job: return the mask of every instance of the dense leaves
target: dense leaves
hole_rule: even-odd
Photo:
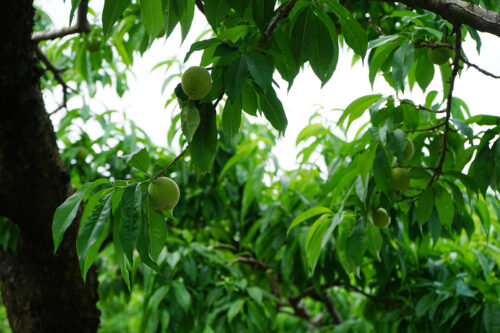
[[[91,35],[41,43],[41,48],[58,67],[70,67],[64,78],[75,84],[81,94],[92,97],[100,86],[112,85],[120,97],[127,89],[126,74],[138,53],[144,54],[158,36],[170,37],[177,25],[184,41],[194,18],[195,5],[202,11],[211,31],[193,44],[183,60],[200,51],[201,65],[211,70],[212,90],[202,101],[190,101],[179,84],[177,72],[166,77],[163,89],[170,89],[166,105],[173,115],[167,142],[183,150],[179,155],[151,143],[145,132],[129,121],[117,122],[111,109],[98,115],[85,104],[62,115],[57,131],[63,158],[77,190],[55,211],[53,229],[55,251],[83,202],[83,211],[76,243],[83,277],[94,262],[99,269],[102,331],[237,332],[288,332],[323,331],[346,332],[441,331],[496,332],[499,328],[500,205],[496,195],[500,178],[499,116],[471,115],[466,102],[453,95],[452,85],[459,71],[461,49],[454,51],[456,57],[436,68],[426,49],[441,46],[459,48],[463,39],[473,37],[481,48],[479,36],[471,27],[454,26],[434,13],[390,3],[355,1],[313,1],[143,0],[139,2],[105,0],[101,23],[93,25]],[[353,62],[362,59],[368,64],[367,81],[385,80],[395,93],[387,95],[377,91],[350,102],[335,123],[315,113],[296,138],[301,165],[294,170],[282,170],[270,150],[287,128],[289,114],[278,96],[278,75],[291,86],[302,68],[310,67],[323,86],[334,76],[341,46],[353,50]],[[178,204],[171,212],[153,209],[145,190],[151,180],[165,172],[176,181],[182,193]],[[397,167],[410,172],[410,188],[394,187],[391,169]],[[375,227],[371,215],[379,207],[390,215],[391,223],[385,228]],[[74,125],[80,120],[84,126],[98,125],[104,134],[94,139]],[[400,93],[418,88],[424,93],[424,100],[402,99]],[[45,89],[52,90],[57,80],[48,73],[41,79]],[[405,149],[409,139],[414,143],[415,155],[405,161]],[[92,53],[86,46],[92,36],[102,38]],[[255,125],[247,115],[264,116],[266,125]],[[442,91],[428,90],[434,80],[442,84]],[[0,235],[10,235],[9,230],[0,219]],[[171,74],[173,60],[161,62]]]

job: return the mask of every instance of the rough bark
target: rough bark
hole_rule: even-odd
[[[31,0],[0,1],[0,12],[4,14],[0,24],[0,39],[2,43],[0,60],[0,215],[8,218],[20,227],[19,245],[16,254],[0,252],[0,285],[10,324],[14,332],[96,332],[99,321],[99,312],[96,306],[97,298],[97,278],[95,270],[89,273],[87,283],[83,283],[79,270],[75,246],[76,224],[71,227],[56,255],[53,254],[51,231],[52,217],[56,208],[70,193],[71,185],[59,155],[53,128],[45,110],[40,88],[40,72],[33,54],[34,46],[31,40],[34,11]]]
[[[380,1],[393,2],[398,2],[403,3],[409,6],[422,8],[435,13],[452,23],[459,24],[465,24],[479,31],[493,34],[500,37],[500,13],[488,10],[470,2],[459,0],[382,0]]]

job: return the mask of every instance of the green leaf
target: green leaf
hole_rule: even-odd
[[[268,89],[271,85],[273,72],[274,69],[271,63],[267,60],[265,56],[260,53],[254,52],[249,52],[244,55],[249,72],[256,84],[260,86],[264,91]]]
[[[135,248],[140,229],[141,221],[141,206],[142,198],[141,183],[135,183],[127,186],[124,191],[121,204],[122,210],[121,214],[122,218],[119,234],[121,245],[130,262],[133,262],[133,252]]]
[[[398,46],[398,44],[394,43],[388,43],[379,47],[375,50],[375,54],[369,66],[369,80],[373,88],[374,81],[377,73],[381,67],[390,57]]]
[[[104,184],[109,183],[109,181],[104,179],[100,179],[93,182],[84,184],[73,194],[64,201],[55,211],[52,226],[52,232],[54,244],[54,253],[56,252],[62,240],[64,233],[73,221],[78,211],[81,202],[84,196],[95,187]]]
[[[234,318],[241,310],[245,302],[245,300],[243,299],[239,299],[235,301],[234,301],[229,308],[228,313],[227,311],[228,321],[230,324]]]
[[[81,1],[82,0],[71,0],[71,8],[69,20],[69,25],[71,26],[72,21],[75,13]]]
[[[151,44],[160,32],[163,26],[163,21],[162,0],[140,0],[141,14],[141,20],[148,34],[150,39],[149,44]]]
[[[150,158],[146,148],[142,148],[137,150],[131,154],[122,156],[126,162],[129,166],[137,169],[147,174],[148,173],[149,165]]]
[[[376,48],[385,44],[389,42],[391,42],[399,38],[399,36],[397,35],[388,35],[384,36],[381,36],[375,39],[368,42],[368,48]]]
[[[367,33],[356,19],[352,15],[349,11],[339,3],[334,0],[326,0],[326,2],[332,11],[339,18],[341,25],[342,33],[347,44],[352,48],[354,52],[361,56],[363,58],[365,56],[368,44],[367,37]]]
[[[439,218],[442,224],[446,226],[451,227],[453,220],[454,212],[454,208],[453,201],[451,196],[446,189],[440,187],[436,187],[440,190],[435,190],[435,206],[437,210]]]
[[[341,214],[337,213],[332,219],[330,213],[327,213],[320,216],[314,223],[309,230],[307,235],[306,242],[306,251],[309,270],[312,273],[314,270],[322,250],[326,244],[337,225],[341,222]]]
[[[125,282],[130,291],[130,276],[129,271],[127,265],[126,258],[122,248],[121,243],[119,236],[119,232],[121,223],[121,210],[117,209],[115,215],[114,213],[112,224],[113,222],[113,242],[115,250],[115,256],[121,271],[121,275]]]
[[[260,304],[262,300],[263,294],[263,290],[257,287],[249,287],[247,290],[248,293],[251,298],[254,299],[257,304]]]
[[[184,41],[190,29],[194,16],[194,14],[195,0],[184,0],[185,2],[184,7],[185,5],[185,9],[180,19],[181,33],[182,41]]]
[[[458,171],[450,170],[443,172],[444,175],[448,175],[454,177],[452,178],[458,179],[470,190],[477,193],[478,189],[477,185],[473,178]]]
[[[291,45],[291,49],[296,61],[300,65],[309,60],[310,65],[317,77],[321,80],[323,85],[327,82],[334,72],[329,69],[335,54],[333,43],[330,32],[323,21],[330,19],[322,15],[323,20],[319,19],[310,7],[304,7],[296,16],[294,20],[290,38],[293,42]]]
[[[353,121],[357,119],[362,116],[366,109],[379,100],[383,96],[380,94],[375,94],[373,95],[369,95],[363,96],[355,100],[349,104],[342,114],[338,121],[338,125],[342,125],[348,115],[349,119],[346,129],[347,130]]]
[[[205,16],[208,22],[212,27],[215,30],[224,20],[229,11],[230,8],[226,0],[204,0],[205,10]]]
[[[431,82],[434,76],[435,71],[434,70],[434,65],[429,59],[425,53],[423,56],[419,57],[416,63],[415,77],[418,84],[424,93]]]
[[[245,112],[253,116],[257,116],[258,101],[256,92],[254,88],[247,82],[243,88],[241,98],[242,96],[242,107]]]
[[[200,123],[200,116],[199,111],[196,106],[188,103],[182,107],[181,112],[181,127],[182,131],[186,138],[188,142],[191,142],[196,131]]]
[[[98,250],[107,235],[107,230],[109,230],[109,225],[108,221],[111,213],[111,194],[110,194],[100,200],[100,201],[95,207],[93,211],[81,227],[78,233],[76,241],[76,245],[80,264],[80,268],[82,272],[82,276],[85,281],[86,274],[91,264],[95,261]],[[88,255],[90,258],[86,259]]]
[[[365,223],[358,223],[351,231],[347,239],[347,244],[346,249],[348,257],[357,265],[361,265],[365,251],[368,249],[367,227]]]
[[[163,248],[164,248],[167,234],[167,227],[166,223],[165,218],[162,213],[158,210],[153,208],[149,204],[149,208],[148,210],[149,214],[148,218],[149,222],[149,235],[151,246],[151,257],[156,261],[158,257]]]
[[[483,317],[483,321],[484,327],[487,333],[494,333],[500,331],[500,305],[496,302],[488,301],[484,307]]]
[[[217,45],[221,43],[220,40],[219,40],[215,38],[211,38],[206,40],[198,41],[192,44],[189,51],[185,54],[184,62],[186,62],[194,51],[204,50],[210,47],[210,46]]]
[[[476,157],[469,170],[469,174],[475,181],[481,193],[485,196],[487,188],[490,184],[493,171],[494,171],[493,162],[490,155],[490,150],[487,144],[477,153]]]
[[[222,124],[224,131],[228,136],[231,140],[238,132],[240,127],[241,121],[241,115],[242,111],[241,102],[241,98],[237,100],[237,102],[233,104],[229,100],[225,103],[222,116]]]
[[[329,209],[325,207],[319,206],[315,207],[313,207],[304,212],[301,213],[297,216],[295,218],[288,229],[288,232],[299,224],[312,217],[322,214],[333,214],[333,212]]]
[[[240,215],[240,219],[243,223],[244,217],[249,209],[251,204],[254,200],[259,198],[262,186],[262,179],[264,175],[265,170],[263,164],[257,166],[254,170],[252,170],[251,174],[248,178],[243,191],[242,206]]]
[[[381,259],[380,256],[380,252],[382,248],[383,243],[383,239],[379,229],[371,223],[368,223],[367,238],[367,244],[368,250],[380,263]]]
[[[202,104],[199,106],[200,116],[200,123],[193,137],[193,139],[189,146],[192,160],[195,165],[204,173],[210,170],[214,159],[217,146],[217,136],[216,113],[214,107],[210,104]]]
[[[385,150],[380,146],[378,146],[375,154],[375,158],[373,164],[373,168],[374,176],[377,187],[385,193],[388,194],[391,186],[391,176],[392,178],[391,169],[387,157]]]
[[[149,202],[146,201],[145,206],[145,214],[141,214],[141,219],[139,227],[139,233],[136,244],[137,250],[141,259],[146,265],[150,267],[154,270],[158,272],[158,267],[156,263],[152,257],[152,245],[150,235],[151,229],[149,221],[146,215],[149,209]]]
[[[396,156],[401,160],[403,159],[403,156],[408,140],[405,134],[402,130],[398,129],[395,129],[397,130],[387,132],[387,142],[386,146],[387,150],[394,154]]]
[[[164,21],[164,25],[166,32],[167,38],[172,33],[175,27],[179,22],[183,11],[179,4],[178,0],[162,0],[163,11]]]
[[[392,76],[397,85],[398,89],[404,90],[404,81],[413,64],[414,56],[414,46],[412,42],[408,41],[400,46],[394,53],[393,58],[393,65]]]
[[[416,215],[417,220],[420,225],[425,224],[429,219],[431,215],[434,205],[434,190],[431,186],[424,191],[424,192],[419,199],[417,204]]]
[[[245,84],[247,77],[247,70],[248,72],[247,63],[244,56],[239,56],[227,66],[224,68],[223,75],[223,79],[225,91],[229,99],[234,102],[238,99]]]
[[[457,126],[460,131],[461,132],[465,135],[470,142],[472,144],[474,137],[473,131],[471,127],[469,127],[467,123],[462,121],[458,119],[451,119],[453,123]]]
[[[191,303],[191,296],[190,294],[182,283],[178,281],[174,281],[172,285],[173,287],[174,296],[176,300],[183,310],[186,312],[188,311]]]
[[[433,293],[426,293],[419,301],[415,309],[415,313],[418,318],[422,317],[429,309],[434,302],[435,300],[435,294]]]
[[[252,17],[260,30],[264,31],[267,27],[271,18],[273,17],[275,5],[275,0],[252,0]],[[232,0],[229,2],[237,2]],[[246,1],[239,1],[242,2],[248,2]]]
[[[123,12],[129,5],[131,2],[131,0],[106,0],[104,3],[103,13],[102,14],[102,18],[103,30],[104,36],[108,36],[114,24],[119,18]]]
[[[286,116],[283,106],[281,102],[277,97],[274,89],[270,88],[264,92],[259,89],[259,105],[266,118],[270,121],[271,125],[281,133],[285,132],[288,122]]]

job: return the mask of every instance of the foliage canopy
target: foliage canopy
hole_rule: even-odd
[[[84,207],[76,244],[83,279],[93,264],[98,265],[102,331],[193,332],[296,332],[312,331],[357,332],[438,331],[500,332],[500,248],[498,188],[500,184],[500,116],[472,115],[466,103],[452,92],[464,65],[470,65],[461,45],[466,38],[475,39],[479,53],[482,39],[474,27],[455,20],[444,20],[447,14],[394,2],[315,0],[262,0],[240,1],[218,0],[105,0],[101,20],[91,26],[90,33],[39,39],[39,49],[56,68],[67,68],[59,74],[48,70],[42,76],[43,89],[52,90],[64,81],[64,100],[81,96],[92,98],[102,86],[113,86],[120,97],[127,91],[127,73],[138,54],[144,54],[156,39],[169,38],[178,26],[184,41],[198,9],[210,26],[210,32],[191,45],[184,62],[195,52],[202,52],[200,66],[209,68],[213,83],[209,94],[200,100],[190,100],[182,90],[178,72],[166,78],[165,86],[174,79],[178,84],[165,104],[173,119],[167,136],[168,148],[153,145],[146,132],[129,120],[117,121],[118,111],[94,112],[84,102],[80,108],[66,111],[56,129],[62,156],[77,190],[55,212],[52,232],[56,252],[81,203]],[[347,106],[334,124],[319,113],[313,114],[296,139],[300,167],[295,170],[282,170],[270,150],[287,128],[287,113],[276,93],[277,74],[291,87],[304,66],[309,66],[324,86],[334,75],[341,47],[353,50],[353,60],[368,63],[368,81],[385,80],[395,91],[392,95],[372,94],[358,97]],[[153,208],[146,191],[151,180],[165,174],[176,181],[182,194],[174,210],[162,211]],[[368,113],[369,119],[351,141],[333,133],[336,126],[346,133],[353,123]],[[6,222],[0,225],[4,250],[15,247],[15,226]],[[374,211],[388,212],[391,224],[379,229],[370,220]],[[445,47],[452,56],[437,67],[428,51]],[[35,32],[51,28],[50,18],[38,8]],[[424,102],[399,98],[401,92],[418,89],[426,93]],[[409,173],[410,187],[395,184],[392,168]],[[499,12],[500,1],[475,1],[491,15]],[[72,1],[71,21],[87,7],[85,1]],[[98,125],[103,135],[94,139],[74,124],[87,128]],[[441,80],[442,90],[427,90],[432,80]],[[251,118],[263,116],[269,126],[256,124]],[[171,72],[175,59],[159,63]],[[411,157],[406,151],[410,139],[415,150]],[[185,147],[177,157],[170,146]],[[69,84],[75,86],[75,93],[66,89]]]

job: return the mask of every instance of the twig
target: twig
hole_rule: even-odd
[[[435,49],[440,48],[445,48],[454,49],[454,48],[453,44],[447,43],[426,42],[425,42],[421,43],[415,43],[414,45],[418,48],[424,48],[422,47]]]
[[[293,7],[296,4],[297,0],[290,0],[280,11],[274,18],[264,32],[259,41],[257,47],[257,49],[259,49],[263,46],[265,42],[269,37],[276,26],[280,20],[288,15],[290,11]]]
[[[197,7],[200,11],[201,13],[205,14],[205,8],[203,2],[200,0],[195,0],[195,3]]]
[[[400,104],[404,104],[411,105],[415,107],[419,110],[427,111],[433,113],[444,113],[447,111],[445,110],[434,110],[426,107],[422,105],[415,105],[415,104],[408,100],[402,100],[401,99]]]
[[[244,256],[240,256],[228,263],[229,266],[231,266],[235,263],[240,262],[249,264],[253,265],[262,270],[266,270],[271,269],[273,268],[270,266],[268,266],[262,262],[252,257]]]
[[[180,154],[176,156],[172,162],[163,170],[155,177],[155,179],[162,176],[163,175],[174,165],[178,162],[178,161],[187,151],[189,147],[189,143]]]
[[[449,82],[450,85],[447,98],[446,114],[445,123],[445,127],[443,137],[443,144],[441,157],[435,173],[429,182],[427,187],[430,187],[434,181],[438,179],[442,172],[442,169],[446,155],[447,151],[447,143],[448,133],[450,129],[450,125],[449,123],[451,115],[451,111],[453,95],[453,91],[456,77],[460,68],[460,56],[462,49],[462,44],[461,37],[462,39],[461,26],[459,25],[454,25],[455,37],[455,50],[456,50],[452,65],[453,67],[452,73]]]
[[[447,120],[444,121],[434,126],[428,128],[418,129],[406,130],[405,133],[420,132],[431,131],[441,127],[447,125]]]
[[[52,30],[37,32],[32,33],[32,39],[34,42],[38,42],[46,40],[52,40],[58,38],[63,37],[67,35],[78,33],[88,33],[92,30],[87,20],[88,4],[88,0],[81,0],[81,1],[78,7],[77,17],[77,21],[74,25],[67,28],[63,28],[58,30]]]
[[[420,166],[406,165],[408,166],[399,166],[402,168],[408,168],[417,169],[434,170],[434,172],[437,168],[436,167],[432,167]]]
[[[377,31],[380,35],[385,36],[387,35],[383,32],[381,28],[376,25],[373,21],[371,17],[368,17],[367,20],[370,24],[373,29]]]
[[[223,97],[224,95],[224,90],[215,102],[213,106],[214,106],[215,109]]]
[[[489,72],[483,69],[476,65],[471,63],[467,60],[466,60],[464,56],[460,55],[460,60],[467,65],[474,68],[483,74],[492,77],[496,79],[500,79],[500,75],[496,75]]]
[[[50,116],[62,109],[67,107],[68,93],[68,89],[76,93],[76,90],[68,86],[60,74],[60,72],[64,70],[64,68],[60,68],[56,67],[40,49],[38,46],[35,46],[35,52],[37,56],[53,74],[55,79],[57,80],[62,87],[63,95],[63,101],[56,110],[49,113],[49,117]]]

